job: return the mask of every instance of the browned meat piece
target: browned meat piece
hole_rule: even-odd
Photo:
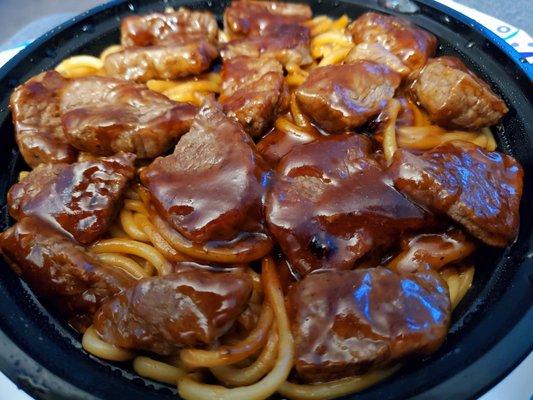
[[[273,25],[264,30],[263,35],[259,36],[254,35],[246,38],[232,40],[221,49],[221,55],[224,60],[231,59],[240,56],[245,56],[253,58],[257,58],[262,55],[271,57],[276,59],[284,65],[292,64],[303,65],[310,64],[313,60],[311,56],[309,47],[310,41],[309,29],[305,27],[297,25],[287,25],[283,26]]]
[[[211,12],[203,11],[195,11],[181,7],[178,11],[166,13],[155,13],[144,15],[134,15],[124,18],[121,23],[121,44],[125,47],[133,47],[137,46],[141,47],[165,44],[173,44],[189,42],[193,40],[204,39],[216,44],[218,40],[218,25],[215,17]]]
[[[182,44],[172,44],[156,46],[127,48],[121,51],[110,54],[105,58],[104,65],[105,72],[109,76],[139,82],[146,82],[151,79],[174,79],[198,74],[208,69],[213,61],[219,56],[216,46],[204,39]]]
[[[285,110],[288,104],[288,90],[284,83],[283,66],[277,61],[267,57],[254,58],[246,57],[238,57],[224,62],[221,74],[223,79],[221,96],[219,100],[228,116],[239,122],[250,135],[255,136],[259,135],[271,127],[272,123],[276,116]]]
[[[351,34],[355,43],[379,43],[389,51],[398,57],[406,66],[412,70],[416,70],[422,68],[430,57],[435,53],[437,42],[436,37],[430,33],[412,24],[407,20],[400,18],[372,12],[369,12],[356,19],[346,29],[347,33]]]
[[[379,43],[360,43],[353,48],[347,56],[344,61],[345,64],[354,63],[362,60],[371,61],[376,63],[385,65],[405,78],[410,73],[410,69],[395,55],[389,51]]]
[[[42,163],[49,163],[62,162],[68,163],[76,161],[77,151],[66,140],[61,124],[59,109],[59,91],[65,86],[68,81],[55,71],[47,71],[32,78],[17,88],[11,96],[10,103],[17,144],[22,155],[27,164],[33,168]]]
[[[390,170],[396,188],[422,206],[439,213],[446,214],[466,228],[471,234],[489,245],[504,247],[513,242],[517,236],[519,224],[519,207],[523,183],[523,170],[519,163],[510,156],[494,152],[489,152],[465,141],[441,145],[420,155],[416,155],[400,149],[395,153]]]
[[[289,296],[289,310],[296,351],[295,368],[300,378],[311,382],[331,380],[363,373],[371,367],[390,365],[410,358],[423,357],[435,352],[444,341],[450,320],[450,302],[446,283],[436,274],[431,272],[401,275],[383,268],[372,268],[349,271],[327,271],[310,274],[292,287]]]
[[[280,159],[292,150],[295,146],[311,142],[321,137],[320,133],[313,130],[299,132],[283,131],[276,128],[271,132],[269,133],[258,142],[257,147],[258,151],[269,164],[273,166],[277,165]]]
[[[116,214],[122,203],[122,196],[127,186],[128,180],[134,176],[134,154],[119,154],[118,155],[94,161],[79,162],[72,164],[53,164],[41,165],[35,169],[22,181],[12,186],[8,194],[8,202],[10,214],[19,221],[26,216],[32,216],[53,224],[58,228],[64,230],[80,243],[85,244],[91,243],[108,230]]]
[[[175,103],[163,95],[150,90],[146,86],[106,77],[91,76],[71,81],[65,88],[61,98],[62,121],[66,136],[70,143],[80,150],[100,155],[111,155],[121,151],[134,153],[140,158],[153,158],[163,153],[174,145],[182,134],[188,131],[197,110],[195,106],[185,103]]]
[[[141,173],[141,181],[149,189],[154,204],[161,215],[184,236],[197,243],[204,243],[211,240],[231,240],[244,232],[262,232],[261,200],[265,189],[262,184],[267,172],[264,166],[264,162],[258,154],[252,141],[239,124],[228,118],[222,111],[220,105],[210,100],[202,108],[193,123],[189,132],[180,139],[173,154],[156,160]]]
[[[303,275],[320,268],[339,269],[349,269],[354,267],[356,261],[376,247],[394,244],[403,232],[423,228],[430,222],[428,215],[387,184],[388,178],[378,163],[370,158],[371,141],[362,135],[334,135],[294,147],[279,163],[276,170],[276,176],[266,199],[266,216],[269,229],[296,270]]]
[[[308,5],[292,3],[267,1],[258,1],[241,0],[237,1],[232,1],[231,5],[227,7],[224,13],[224,23],[226,31],[232,37],[236,37],[261,34],[263,35],[265,29],[274,26],[300,24],[312,18],[312,10]]]
[[[394,259],[390,261],[387,267],[396,271],[409,273],[410,272],[423,271],[428,269],[439,270],[448,264],[460,261],[471,254],[475,249],[475,243],[461,231],[457,229],[451,229],[441,233],[430,233],[420,234],[403,240],[402,247],[402,251]]]
[[[302,111],[311,118],[321,127],[331,133],[338,133],[357,128],[379,113],[393,96],[401,80],[399,75],[385,66],[368,61],[361,61],[351,64],[326,66],[313,69],[306,80],[296,91],[296,97]]]
[[[0,251],[12,267],[40,298],[51,305],[67,318],[76,329],[83,331],[90,325],[92,316],[99,308],[103,302],[134,283],[134,278],[118,268],[108,267],[100,262],[88,251],[75,243],[43,221],[32,217],[26,217],[0,235]]]
[[[121,347],[147,350],[160,354],[171,354],[181,348],[210,344],[230,329],[236,319],[245,309],[252,290],[252,282],[247,274],[230,272],[210,272],[200,269],[196,269],[171,274],[161,277],[144,278],[135,286],[120,294],[104,305],[94,318],[94,325],[97,331],[105,341]]]
[[[420,104],[428,111],[430,119],[441,126],[474,130],[497,123],[508,111],[505,102],[491,90],[487,84],[466,68],[462,61],[454,57],[441,57],[430,60],[413,85],[413,92]]]

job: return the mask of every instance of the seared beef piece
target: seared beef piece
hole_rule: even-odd
[[[266,199],[266,216],[269,228],[294,268],[302,275],[319,268],[340,269],[352,269],[356,261],[376,247],[390,245],[398,241],[401,233],[426,227],[431,221],[426,213],[408,200],[388,184],[388,179],[381,166],[370,156],[371,148],[370,140],[360,135],[336,135],[322,138],[310,143],[294,147],[279,163],[276,170],[276,176]]]
[[[319,133],[313,130],[299,132],[283,131],[276,128],[271,132],[269,133],[260,140],[257,145],[258,151],[269,164],[273,166],[276,166],[280,159],[292,150],[295,146],[311,142],[322,137]]]
[[[523,170],[519,163],[510,156],[495,152],[489,152],[473,144],[462,142],[444,144],[418,156],[400,148],[395,154],[390,172],[396,188],[417,203],[437,213],[445,214],[464,226],[472,235],[492,246],[505,247],[514,241],[518,233],[519,223],[519,205],[522,192],[523,178]]]
[[[120,28],[121,32],[121,44],[125,47],[141,47],[165,44],[174,44],[190,42],[193,40],[204,39],[216,44],[218,40],[218,25],[215,17],[211,12],[205,11],[196,11],[181,7],[177,11],[166,13],[153,13],[145,15],[133,15],[127,17],[122,20]]]
[[[174,79],[197,74],[209,69],[213,60],[218,57],[218,51],[215,45],[204,39],[198,39],[187,43],[160,45],[156,46],[127,48],[121,51],[110,54],[105,58],[104,65],[105,72],[109,76],[139,82],[146,82],[151,79]]]
[[[230,37],[239,37],[251,35],[264,35],[264,30],[274,26],[300,24],[312,18],[312,10],[308,5],[292,3],[267,1],[257,1],[242,0],[238,1],[232,1],[231,5],[225,9],[224,16],[224,26]]]
[[[90,325],[92,316],[104,302],[134,283],[135,279],[120,269],[104,265],[91,253],[62,234],[43,221],[33,217],[26,217],[0,235],[0,251],[11,266],[40,298],[62,313],[76,329],[83,331]]]
[[[221,95],[219,99],[227,115],[240,123],[246,132],[253,136],[259,135],[271,127],[276,116],[285,110],[288,104],[288,91],[284,83],[283,67],[279,62],[271,58],[265,57],[254,58],[241,56],[224,62],[221,74],[223,79]]]
[[[401,246],[402,250],[397,256],[388,263],[387,267],[396,271],[409,273],[410,272],[423,271],[428,269],[439,270],[448,264],[460,261],[471,254],[475,249],[475,245],[472,239],[468,238],[461,230],[453,228],[441,233],[427,233],[415,235],[404,239]]]
[[[232,40],[223,46],[220,53],[223,59],[226,60],[241,56],[257,58],[262,55],[274,58],[284,65],[292,64],[305,65],[312,63],[313,60],[311,56],[309,47],[310,41],[309,29],[305,27],[297,25],[275,25],[266,27],[261,36],[255,35],[239,39]]]
[[[122,197],[126,189],[128,181],[134,176],[134,155],[121,153],[114,156],[93,161],[87,161],[70,164],[53,164],[41,165],[31,172],[20,182],[12,186],[8,194],[8,202],[10,214],[17,220],[30,216],[46,221],[67,232],[78,242],[84,244],[90,244],[108,230],[122,203]]]
[[[267,172],[262,159],[258,154],[252,141],[239,124],[229,118],[223,113],[219,104],[210,99],[202,108],[193,122],[190,131],[180,139],[173,154],[156,160],[141,173],[141,181],[149,189],[153,203],[163,218],[183,235],[196,243],[204,243],[211,240],[231,240],[244,232],[263,232],[261,205],[264,188],[263,183]]]
[[[383,65],[368,61],[360,61],[352,64],[324,66],[313,69],[303,84],[296,89],[296,97],[302,111],[321,127],[330,133],[338,133],[356,128],[364,124],[371,118],[376,116],[393,96],[400,83],[400,75]]]
[[[64,78],[56,71],[46,71],[32,78],[15,89],[10,99],[10,107],[15,128],[15,135],[18,147],[26,163],[33,168],[42,163],[50,163],[63,162],[67,163],[74,162],[77,156],[77,150],[67,142],[61,124],[59,106],[59,92],[67,84],[68,80]]]
[[[460,60],[454,57],[441,57],[430,60],[413,85],[413,91],[416,98],[427,111],[431,120],[440,125],[451,128],[474,130],[497,123],[508,111],[505,102],[490,89],[489,85],[480,79],[470,71],[466,67]]]
[[[179,137],[188,130],[197,111],[195,106],[185,103],[175,103],[163,95],[150,90],[146,86],[106,77],[91,76],[72,80],[64,89],[61,99],[62,122],[66,136],[70,143],[80,150],[99,155],[111,155],[121,151],[134,153],[140,158],[152,158],[163,153],[174,145]]]
[[[385,65],[405,78],[410,73],[410,69],[395,55],[386,49],[385,47],[378,43],[360,43],[353,48],[344,60],[344,64],[354,63],[362,60],[371,61],[376,63]]]
[[[289,310],[296,351],[295,367],[299,377],[309,382],[325,381],[363,373],[371,367],[391,365],[409,358],[424,357],[436,351],[444,341],[450,318],[450,303],[447,285],[436,273],[430,272],[400,275],[384,268],[372,268],[347,271],[327,271],[310,274],[293,286],[289,294]]]
[[[193,347],[212,343],[231,328],[235,320],[245,309],[252,290],[252,282],[248,274],[236,272],[211,272],[200,269],[190,269],[164,276],[147,278],[140,281],[133,287],[120,294],[105,304],[95,316],[94,323],[96,330],[105,341],[121,347],[146,350],[161,354],[170,354],[183,347]]]
[[[380,44],[386,49],[398,57],[406,66],[412,70],[417,70],[423,67],[429,58],[435,53],[437,42],[436,37],[430,33],[412,24],[407,20],[400,18],[372,12],[369,12],[364,14],[351,23],[346,29],[347,33],[351,34],[355,43],[367,43],[371,44],[376,43]]]

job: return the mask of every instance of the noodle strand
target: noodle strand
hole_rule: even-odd
[[[398,370],[398,366],[385,370],[379,370],[367,373],[363,375],[346,378],[325,383],[301,385],[288,382],[283,383],[277,391],[291,400],[325,400],[332,399],[363,390],[388,377]]]
[[[264,345],[268,338],[269,329],[272,323],[273,316],[272,310],[268,304],[264,304],[259,320],[256,327],[247,338],[231,346],[222,346],[214,350],[188,349],[181,350],[180,355],[181,360],[187,368],[210,367],[231,364],[241,361],[254,354]]]
[[[96,332],[91,325],[85,332],[82,339],[82,346],[87,352],[104,359],[112,361],[127,361],[132,359],[136,354],[126,349],[123,349],[103,341],[97,336]]]
[[[108,239],[102,240],[92,245],[91,250],[97,253],[125,253],[135,255],[144,259],[153,265],[157,270],[159,275],[162,276],[167,275],[171,270],[171,265],[155,248],[145,243],[129,239],[113,238],[115,239]]]

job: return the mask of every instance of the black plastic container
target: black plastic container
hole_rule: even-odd
[[[483,250],[472,288],[454,313],[451,330],[443,347],[430,358],[405,368],[389,379],[359,394],[345,397],[359,400],[416,398],[421,399],[466,399],[481,395],[511,371],[533,349],[533,243],[532,234],[533,182],[531,178],[533,159],[533,68],[497,37],[479,24],[448,8],[428,0],[415,1],[420,11],[404,16],[439,37],[439,54],[454,54],[460,57],[504,98],[511,111],[494,130],[500,149],[516,157],[525,168],[525,185],[521,208],[521,226],[518,241],[505,251],[490,249]],[[0,260],[0,369],[17,384],[38,399],[141,399],[152,400],[177,399],[175,388],[140,378],[131,370],[129,363],[108,363],[86,354],[81,348],[79,335],[44,309],[25,285],[4,263]],[[23,163],[13,139],[13,128],[7,107],[9,96],[14,87],[36,74],[53,67],[64,58],[78,53],[97,54],[108,45],[119,42],[119,20],[129,14],[161,10],[168,6],[184,6],[210,9],[220,16],[228,1],[171,1],[140,0],[136,1],[115,1],[87,12],[52,30],[25,49],[0,70],[0,230],[4,230],[10,223],[5,202],[7,189],[15,181]],[[366,11],[377,10],[389,13],[395,12],[379,6],[377,1],[349,0],[318,0],[310,2],[315,13],[339,16],[345,13],[354,18]]]

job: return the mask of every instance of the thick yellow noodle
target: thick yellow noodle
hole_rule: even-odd
[[[181,350],[180,357],[185,366],[189,368],[208,367],[215,367],[223,365],[233,364],[243,360],[254,354],[262,348],[267,341],[273,317],[271,308],[268,304],[264,304],[261,314],[256,327],[247,338],[237,343],[230,346],[222,346],[216,349],[210,350],[196,349],[192,348]]]
[[[457,306],[466,294],[468,290],[472,285],[475,269],[473,266],[467,266],[469,267],[459,269],[455,268],[450,268],[443,271],[442,274],[448,285],[451,304],[452,310]]]
[[[157,271],[159,276],[167,275],[172,269],[171,265],[160,252],[152,246],[148,245],[145,243],[130,239],[120,238],[113,238],[99,241],[91,246],[91,250],[96,253],[124,253],[134,255],[142,258],[149,262]]]
[[[385,123],[386,125],[384,129],[383,138],[383,150],[386,161],[390,164],[393,156],[397,148],[396,131],[396,122],[397,116],[401,106],[399,101],[395,99],[391,99],[388,104],[385,112],[387,120]]]
[[[332,399],[363,390],[390,376],[398,370],[400,366],[396,366],[388,369],[378,370],[361,375],[342,379],[324,383],[301,385],[288,382],[283,383],[277,391],[291,400],[325,400]]]
[[[350,20],[345,14],[339,18],[334,20],[326,16],[317,16],[306,24],[310,28],[311,38],[310,48],[312,57],[315,61],[310,65],[303,68],[296,64],[289,63],[286,67],[287,75],[285,79],[288,86],[293,88],[302,84],[306,79],[310,70],[318,66],[323,66],[341,63],[345,58],[354,45],[350,36],[344,33],[344,28],[349,24]],[[300,127],[300,121],[295,121]]]
[[[181,368],[144,356],[137,356],[133,362],[133,368],[140,376],[173,385],[177,383],[178,378],[186,375],[187,371]]]
[[[161,236],[157,230],[153,225],[145,214],[136,213],[133,218],[136,225],[141,229],[142,229],[149,239],[149,240],[156,249],[168,259],[172,261],[183,261],[190,260],[186,256],[178,252]]]
[[[103,63],[108,55],[124,50],[122,46],[117,44],[118,45],[113,45],[109,46],[101,52],[100,56],[99,57],[102,62]]]
[[[487,150],[492,151],[496,149],[496,142],[489,128],[485,128],[478,132],[456,131],[447,131],[435,125],[427,126],[405,126],[396,128],[398,146],[402,148],[417,150],[428,150],[445,143],[453,141],[460,141],[473,143]]]
[[[205,261],[234,264],[242,264],[257,260],[266,255],[272,250],[272,241],[266,238],[258,238],[256,242],[245,246],[239,249],[223,248],[214,247],[210,248],[200,246],[191,242],[169,226],[156,212],[150,214],[155,227],[163,238],[177,251],[194,259]]]
[[[55,69],[58,72],[66,78],[78,78],[91,75],[97,75],[102,74],[103,63],[101,59],[90,55],[76,55],[78,56],[73,56],[62,61]]]
[[[290,110],[294,123],[300,127],[301,128],[307,128],[311,125],[308,119],[301,111],[299,106],[297,102],[295,93],[292,93],[290,99]]]
[[[175,101],[184,102],[188,102],[199,106],[208,94],[220,93],[221,89],[221,78],[219,73],[209,73],[201,76],[177,81],[163,80],[151,80],[147,82],[148,88],[161,93]]]
[[[144,268],[135,261],[128,257],[122,255],[118,253],[100,253],[96,255],[101,261],[105,263],[119,268],[127,272],[131,275],[137,279],[139,279],[150,276]]]
[[[87,352],[104,359],[112,361],[127,361],[132,359],[135,355],[135,353],[131,351],[117,347],[100,339],[91,325],[84,333],[82,341],[82,346]]]
[[[139,228],[134,220],[133,213],[124,207],[120,213],[120,219],[122,228],[126,234],[130,236],[132,239],[144,242],[148,242],[149,238],[143,230]]]
[[[275,362],[277,356],[278,336],[275,331],[271,331],[268,337],[268,340],[259,357],[253,363],[248,366],[243,368],[239,368],[232,365],[225,365],[214,367],[210,369],[214,376],[220,381],[229,386],[243,386],[250,385],[256,382],[271,370]]]
[[[344,29],[349,22],[349,18],[345,15],[334,21],[330,19],[325,19],[314,27],[311,27],[311,39],[310,48],[312,57],[317,60],[319,66],[323,66],[341,63],[354,46],[351,36],[345,33]]]

